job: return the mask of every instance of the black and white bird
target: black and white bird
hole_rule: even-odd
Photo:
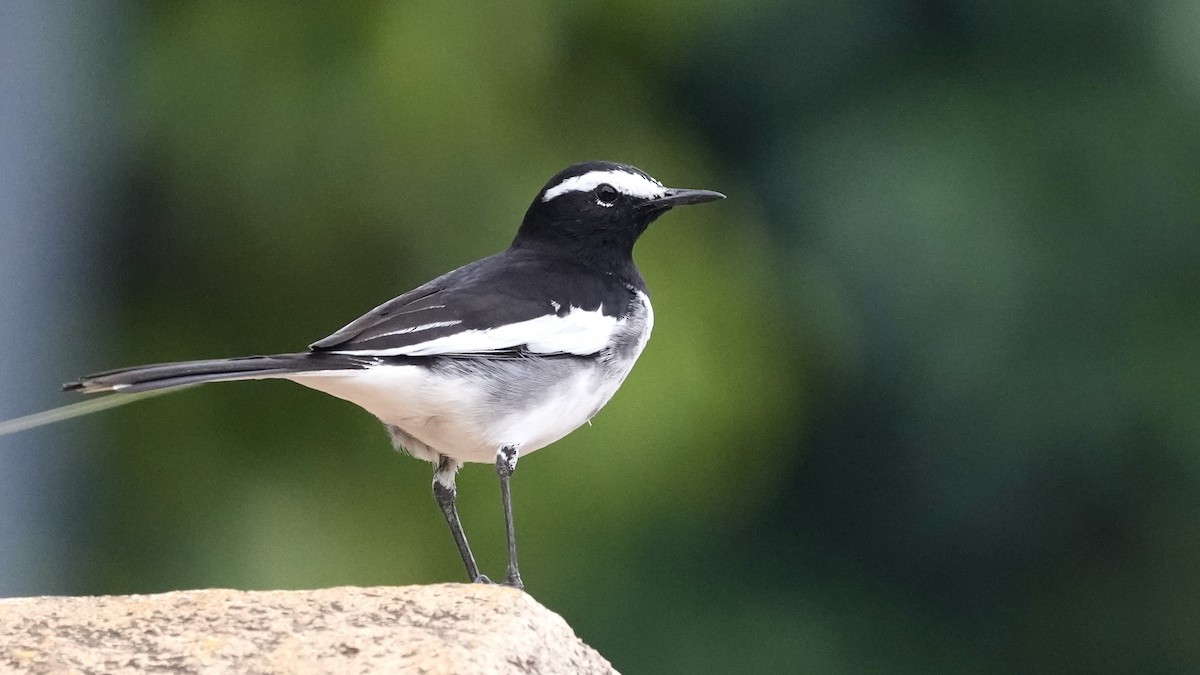
[[[654,321],[645,283],[632,258],[633,245],[651,222],[673,207],[722,199],[723,194],[705,190],[668,188],[634,166],[594,160],[570,166],[553,177],[534,198],[509,249],[459,268],[381,305],[300,353],[145,365],[100,373],[64,385],[64,389],[90,394],[105,392],[133,393],[209,382],[272,378],[289,380],[359,405],[384,423],[396,447],[435,465],[433,490],[472,581],[488,582],[479,571],[456,512],[455,472],[466,462],[494,463],[500,480],[508,547],[507,584],[523,587],[518,568],[509,483],[519,458],[553,443],[590,420],[615,394],[647,343]]]

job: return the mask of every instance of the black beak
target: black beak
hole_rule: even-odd
[[[726,198],[724,194],[713,191],[698,189],[688,189],[668,188],[664,196],[649,200],[645,206],[656,211],[664,211],[675,206],[697,204]]]

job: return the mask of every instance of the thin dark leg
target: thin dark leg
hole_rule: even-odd
[[[491,583],[489,579],[479,573],[479,569],[468,543],[456,509],[456,488],[454,482],[455,473],[460,464],[442,455],[436,468],[433,483],[433,491],[435,498],[445,517],[466,568],[468,578],[477,583]]]
[[[516,467],[518,452],[515,447],[506,446],[497,453],[496,468],[500,481],[501,492],[506,526],[506,532],[508,551],[508,568],[505,584],[523,590],[523,583],[519,574],[511,498],[510,479]]]

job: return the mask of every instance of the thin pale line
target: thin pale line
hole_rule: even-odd
[[[463,322],[460,320],[451,320],[449,321],[435,322],[401,329],[379,334],[363,341],[366,342],[386,337],[412,333],[457,325]]]
[[[11,434],[59,422],[131,403],[136,401],[182,390],[196,385],[183,386],[128,394],[112,394],[63,406],[1,422],[0,423],[0,436]]]

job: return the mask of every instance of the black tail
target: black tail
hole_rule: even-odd
[[[77,391],[82,393],[119,392],[133,393],[208,382],[283,377],[293,374],[316,371],[361,369],[375,363],[375,359],[342,354],[306,352],[302,353],[179,362],[132,367],[94,374],[63,385],[64,391]]]

